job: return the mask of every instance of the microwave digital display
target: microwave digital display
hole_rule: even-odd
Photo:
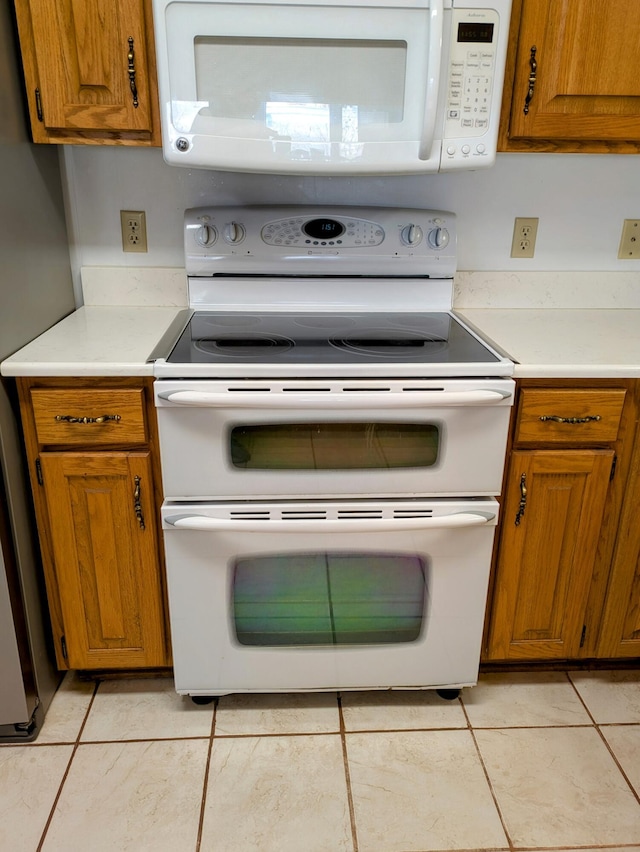
[[[494,23],[472,22],[460,22],[458,26],[457,43],[491,43],[493,39]]]

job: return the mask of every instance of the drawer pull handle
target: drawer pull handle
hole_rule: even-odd
[[[526,474],[522,473],[520,481],[520,488],[521,496],[518,511],[516,515],[515,522],[516,526],[520,525],[521,519],[525,512],[526,506],[527,491],[526,482]]]
[[[145,525],[140,498],[141,497],[140,488],[141,478],[137,474],[134,478],[135,487],[134,492],[134,511],[139,524],[140,529],[145,530]]]
[[[530,72],[528,82],[528,91],[526,97],[523,111],[525,116],[529,113],[530,102],[532,101],[534,94],[535,87],[537,79],[537,63],[536,59],[537,47],[532,45],[530,52],[530,57],[529,61],[530,67]]]
[[[135,58],[134,49],[134,39],[130,36],[128,39],[128,52],[127,56],[128,64],[128,72],[129,82],[132,98],[133,107],[137,109],[139,105],[136,80]]]
[[[122,416],[118,415],[105,414],[94,418],[90,417],[76,417],[68,415],[56,415],[55,418],[56,422],[61,422],[85,424],[101,424],[110,421],[119,422]]]
[[[579,424],[591,422],[596,422],[602,420],[600,415],[587,416],[582,418],[571,417],[567,418],[554,415],[542,415],[538,419],[543,422],[550,421],[560,423],[575,424]]]

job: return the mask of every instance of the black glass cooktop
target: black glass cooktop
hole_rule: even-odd
[[[193,316],[167,360],[174,364],[241,364],[373,364],[377,363],[420,364],[493,363],[500,360],[454,318],[446,312],[420,313],[339,313],[327,312],[311,313],[269,312],[254,314],[247,312],[197,312]]]

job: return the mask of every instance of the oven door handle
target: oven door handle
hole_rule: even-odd
[[[495,513],[485,512],[461,512],[453,514],[429,518],[422,517],[391,519],[378,519],[312,520],[241,520],[218,518],[201,515],[175,515],[164,517],[166,523],[178,529],[209,532],[219,531],[298,533],[349,533],[382,531],[387,532],[417,530],[427,531],[432,529],[455,528],[486,525],[495,520]]]
[[[294,391],[285,393],[261,392],[214,392],[181,390],[177,391],[160,391],[157,396],[167,402],[184,406],[205,407],[292,409],[307,409],[314,408],[347,410],[351,409],[418,408],[499,404],[511,398],[511,392],[488,389],[484,390],[455,391],[353,392],[326,393],[316,392],[312,394]]]

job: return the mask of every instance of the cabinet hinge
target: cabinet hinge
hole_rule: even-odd
[[[35,97],[37,117],[40,122],[43,122],[43,113],[41,95],[39,88],[35,88]]]
[[[614,478],[616,470],[617,462],[617,455],[614,455],[610,475],[610,480],[611,482]]]
[[[40,459],[38,457],[35,461],[36,476],[38,484],[42,486],[43,484],[43,477]]]
[[[584,646],[586,637],[586,633],[587,629],[586,624],[584,624],[582,629],[579,648],[580,647],[581,648]]]
[[[62,654],[63,658],[68,661],[68,655],[66,643],[66,639],[64,635],[62,635],[60,639]]]

